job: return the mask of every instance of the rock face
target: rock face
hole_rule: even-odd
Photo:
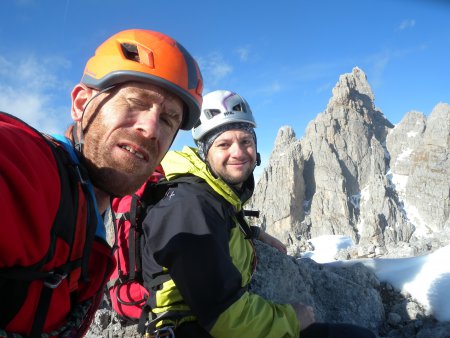
[[[380,284],[376,277],[362,265],[356,265],[349,268],[334,268],[319,264],[309,259],[296,260],[280,253],[264,244],[257,242],[256,246],[258,255],[258,266],[251,285],[250,291],[259,294],[265,298],[276,303],[291,303],[300,302],[313,306],[315,310],[316,320],[322,322],[353,323],[369,328],[375,332],[384,319],[384,310],[381,297],[378,291]]]
[[[387,137],[387,148],[391,156],[391,163],[392,181],[395,186],[400,198],[404,202],[404,206],[410,220],[416,227],[418,233],[427,233],[439,231],[450,228],[449,211],[450,163],[449,151],[450,147],[450,105],[440,103],[433,110],[426,120],[422,113],[412,112],[408,113],[397,127]]]
[[[267,299],[277,303],[303,302],[314,307],[317,321],[336,323],[350,323],[371,329],[379,337],[401,338],[408,337],[418,337],[449,338],[450,323],[439,323],[434,319],[428,316],[420,305],[413,300],[398,293],[389,284],[381,284],[367,268],[360,264],[354,265],[346,268],[330,266],[316,263],[309,259],[298,259],[282,254],[263,243],[255,240],[255,246],[258,258],[258,264],[249,291],[258,294]],[[114,338],[123,338],[142,337],[136,332],[137,324],[123,321],[112,311],[106,299],[103,308],[97,311],[94,322],[86,337],[91,338],[109,337]]]
[[[303,138],[298,141],[289,127],[281,127],[269,163],[258,183],[251,204],[252,208],[261,210],[260,222],[267,231],[290,244],[299,245],[302,239],[332,234],[348,235],[363,248],[366,255],[375,255],[400,242],[409,242],[411,238],[432,231],[442,231],[449,228],[450,152],[450,108],[447,104],[439,103],[427,119],[422,113],[409,112],[398,126],[392,125],[374,104],[374,97],[365,75],[359,68],[354,68],[352,73],[341,75],[326,109],[308,124]]]
[[[254,195],[259,197],[259,205],[271,205],[269,209],[262,213],[259,220],[264,224],[270,224],[271,233],[281,240],[286,243],[292,243],[292,236],[299,237],[301,230],[301,220],[304,219],[304,212],[303,207],[299,206],[299,201],[303,201],[305,196],[305,188],[303,176],[295,174],[303,170],[304,161],[300,142],[295,137],[294,131],[289,127],[284,127],[279,130],[276,144],[269,161],[270,165],[262,174],[264,179],[265,185],[258,184],[255,190]]]

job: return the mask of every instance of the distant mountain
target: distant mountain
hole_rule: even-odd
[[[399,252],[394,252],[399,243],[415,242],[432,234],[450,230],[449,208],[450,178],[450,106],[439,102],[427,118],[420,112],[409,112],[398,125],[394,126],[374,104],[374,96],[363,71],[355,67],[351,73],[341,75],[325,110],[309,123],[301,140],[296,139],[293,129],[287,126],[280,128],[268,165],[263,171],[250,204],[252,208],[262,211],[259,221],[267,231],[295,247],[303,247],[307,239],[326,234],[349,235],[358,245],[358,252],[353,256],[399,256]],[[410,250],[404,254],[418,253]]]

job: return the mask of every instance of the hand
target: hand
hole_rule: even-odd
[[[261,230],[258,239],[259,240],[273,247],[282,253],[287,254],[287,249],[285,245],[280,241],[274,237]]]
[[[309,306],[299,303],[292,304],[292,305],[297,315],[297,319],[299,320],[300,328],[301,331],[305,329],[312,324],[315,323],[315,318],[314,311],[313,307]]]

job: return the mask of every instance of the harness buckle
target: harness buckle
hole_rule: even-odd
[[[49,274],[49,276],[45,279],[44,284],[47,287],[53,289],[57,288],[61,283],[68,275],[67,273],[60,273],[53,271],[52,270]]]
[[[175,338],[175,334],[173,330],[174,326],[164,326],[166,327],[159,328],[145,334],[145,338]]]

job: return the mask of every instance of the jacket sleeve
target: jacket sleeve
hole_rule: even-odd
[[[201,325],[215,337],[298,337],[298,323],[294,311],[290,305],[278,305],[271,303],[256,295],[248,293],[243,285],[241,274],[233,263],[229,249],[229,236],[234,224],[223,208],[222,204],[214,197],[185,184],[183,188],[174,189],[170,195],[151,210],[144,222],[144,229],[146,237],[146,255],[153,253],[154,258],[158,264],[168,268],[170,274],[186,303],[197,317]]]
[[[53,155],[47,143],[41,136],[10,123],[4,122],[0,115],[0,207],[2,218],[0,225],[0,267],[9,267],[15,265],[27,266],[42,260],[49,246],[49,234],[59,205],[60,193],[60,185],[58,172]]]

